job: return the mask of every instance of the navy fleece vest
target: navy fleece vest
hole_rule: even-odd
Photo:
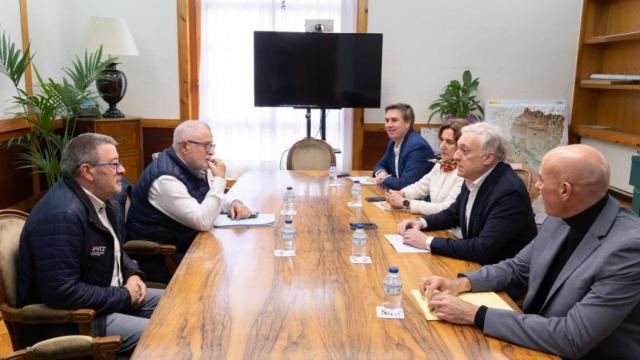
[[[154,181],[161,176],[166,175],[175,177],[185,185],[190,195],[200,203],[204,200],[205,196],[210,189],[207,181],[196,174],[181,160],[177,156],[173,148],[168,148],[163,151],[158,158],[147,167],[133,190],[131,206],[127,218],[127,225],[128,239],[142,239],[154,241],[161,244],[171,244],[176,245],[178,254],[184,254],[197,234],[197,231],[181,224],[167,216],[151,205],[148,199],[149,190]]]

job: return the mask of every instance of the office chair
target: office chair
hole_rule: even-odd
[[[13,360],[38,360],[65,359],[89,356],[96,360],[105,360],[109,359],[113,360],[117,359],[116,353],[121,347],[121,336],[97,337],[78,335],[71,336],[62,336],[49,339],[39,342],[34,345],[7,355],[2,359]]]
[[[287,170],[327,170],[331,165],[336,163],[336,159],[334,150],[327,142],[313,138],[305,138],[295,143],[289,150],[287,158]]]
[[[123,251],[127,253],[134,261],[137,256],[162,256],[171,276],[176,271],[177,266],[172,256],[176,253],[176,245],[171,245],[159,244],[153,241],[137,239],[127,240],[122,246]],[[129,210],[131,199],[132,184],[127,180],[123,178],[121,181],[122,189],[120,193],[116,195],[116,199],[120,204],[124,212],[124,216],[125,222]],[[162,289],[167,288],[165,283],[147,282],[148,287]]]
[[[528,168],[522,167],[514,170],[517,176],[523,181],[528,192],[532,202],[536,194],[536,190],[534,185],[535,183],[535,176],[532,171]]]
[[[29,214],[18,210],[5,209],[0,211],[0,310],[8,329],[12,344],[14,349],[22,349],[26,345],[21,343],[16,324],[61,324],[74,323],[78,325],[79,333],[83,335],[93,336],[91,323],[97,313],[92,309],[81,309],[71,310],[53,309],[43,304],[32,304],[16,309],[17,277],[17,263],[20,235]]]

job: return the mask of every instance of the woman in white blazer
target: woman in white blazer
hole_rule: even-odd
[[[427,175],[418,181],[398,191],[388,190],[385,196],[391,207],[395,209],[408,209],[413,213],[418,213],[426,215],[437,213],[447,208],[453,203],[460,192],[463,181],[457,174],[456,164],[453,156],[457,149],[457,142],[461,134],[461,129],[469,123],[464,119],[454,119],[440,127],[438,134],[440,141],[440,152],[441,158]],[[428,195],[430,196],[431,201],[422,200]]]

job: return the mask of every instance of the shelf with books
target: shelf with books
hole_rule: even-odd
[[[604,80],[584,79],[579,81],[579,86],[582,88],[594,89],[615,90],[633,90],[637,91],[640,90],[640,82],[621,82]]]
[[[607,142],[615,143],[635,148],[640,148],[640,81],[633,75],[640,75],[640,0],[584,0],[576,72],[576,77],[571,115],[571,134],[580,137],[584,136]]]

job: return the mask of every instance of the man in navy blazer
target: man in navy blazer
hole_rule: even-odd
[[[493,265],[485,266],[477,271],[460,274],[457,279],[447,279],[437,276],[420,279],[420,289],[430,301],[430,307],[440,319],[459,324],[473,324],[487,335],[527,347],[556,354],[564,358],[613,359],[637,359],[640,352],[640,220],[636,214],[624,208],[608,194],[610,172],[606,159],[597,149],[582,144],[557,147],[544,157],[536,187],[540,191],[548,216],[535,239],[514,257]],[[475,306],[454,296],[462,292],[500,291],[512,286],[529,287],[523,306],[524,314]]]
[[[505,163],[508,143],[502,136],[498,127],[484,123],[477,123],[463,128],[454,158],[457,162],[458,175],[465,179],[461,192],[454,203],[448,208],[438,213],[425,216],[416,220],[405,220],[398,225],[399,233],[403,235],[403,242],[416,247],[430,250],[434,254],[442,255],[477,262],[481,264],[492,264],[514,256],[535,237],[537,230],[527,189],[509,165]],[[426,236],[420,229],[436,230],[449,229],[457,226],[461,227],[463,238],[459,240]]]
[[[385,108],[385,129],[390,139],[384,155],[373,168],[373,175],[376,183],[387,189],[399,190],[419,180],[433,168],[434,164],[428,160],[434,159],[434,154],[428,142],[412,129],[415,117],[412,107],[407,104],[399,103],[390,105]]]

